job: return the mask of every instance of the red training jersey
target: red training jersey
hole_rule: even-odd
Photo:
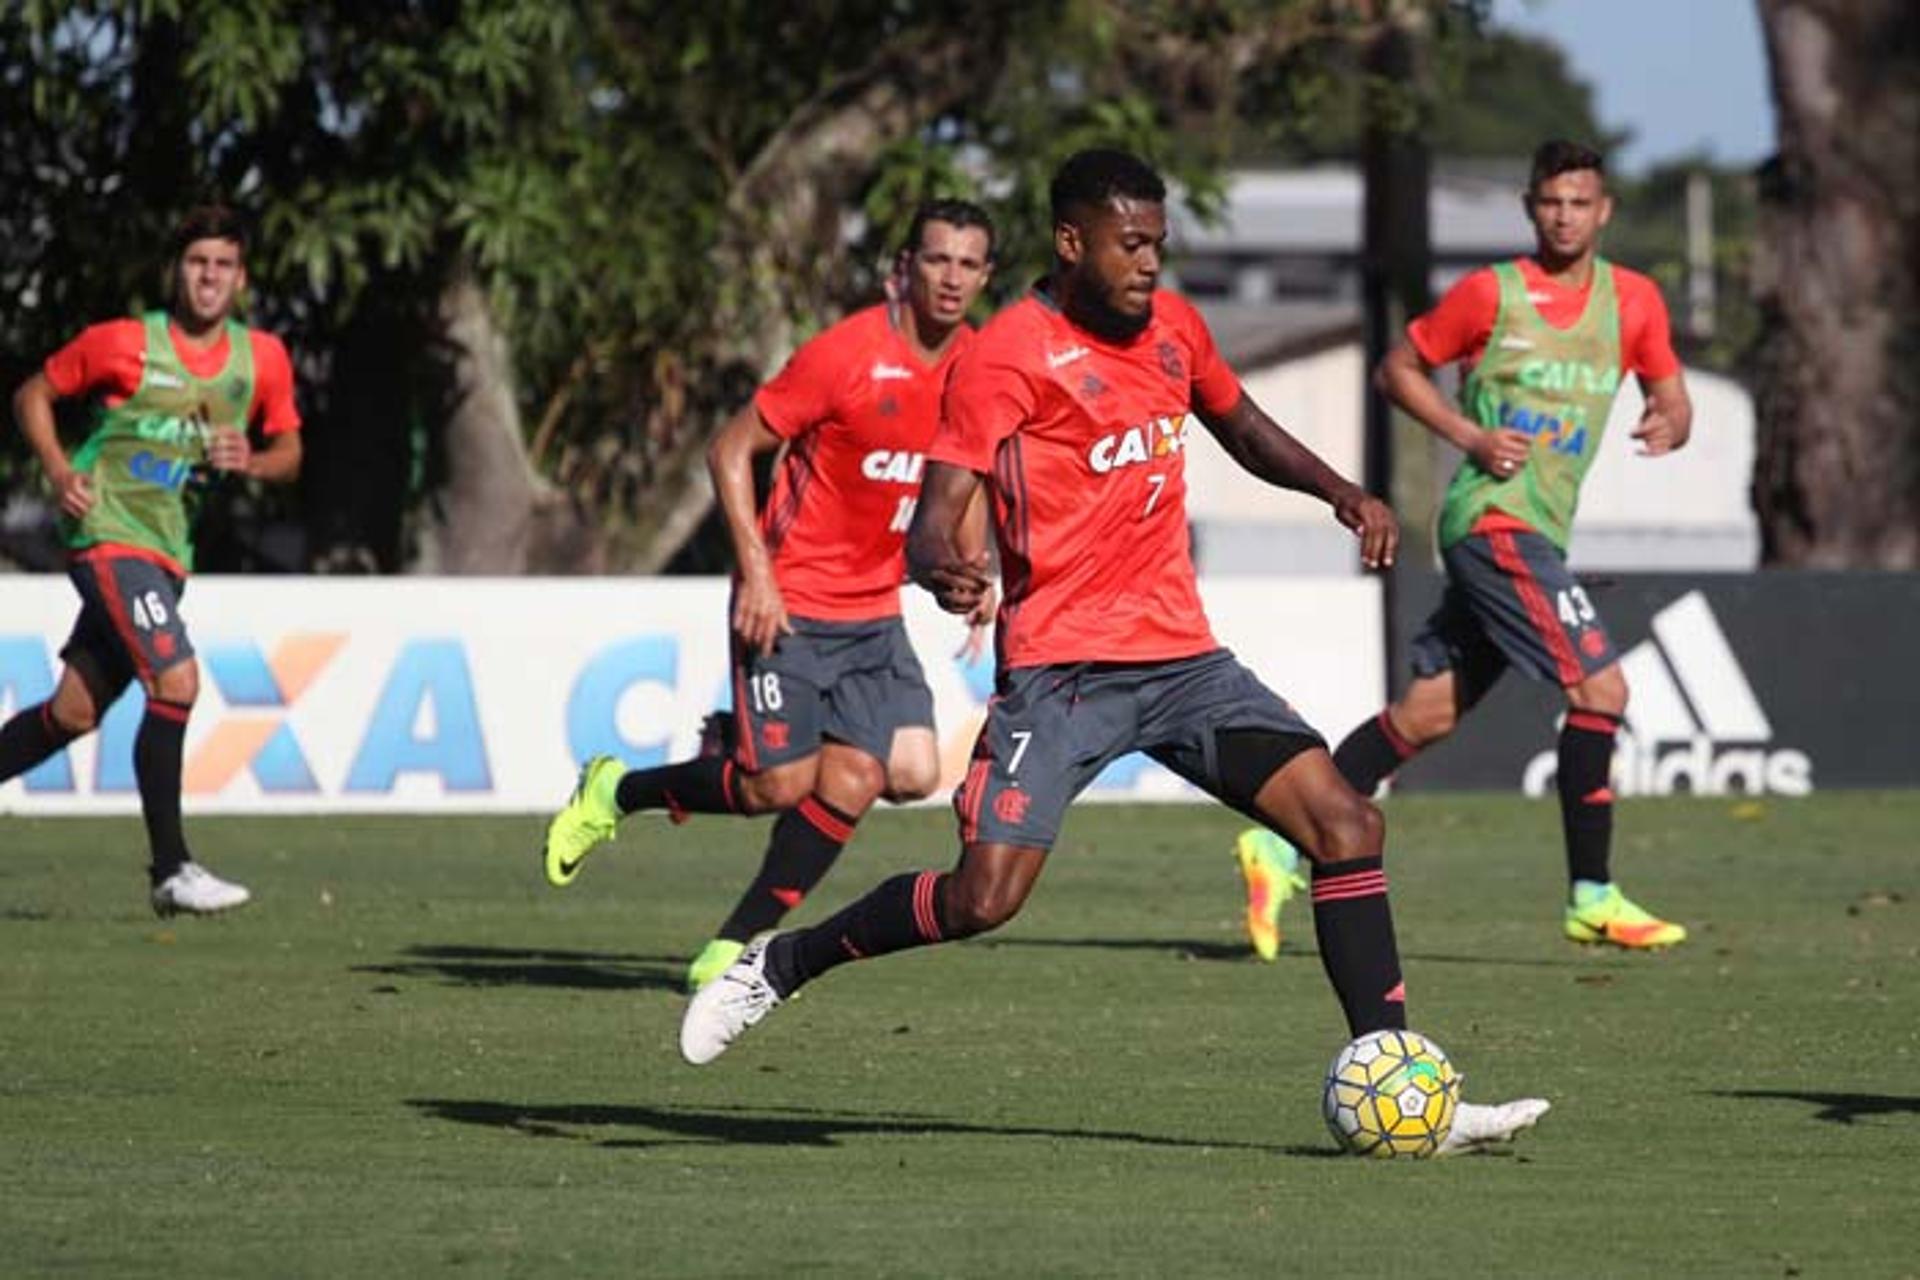
[[[62,398],[97,392],[109,408],[127,399],[141,386],[146,346],[144,323],[138,318],[110,320],[90,326],[44,361],[43,372],[55,394]],[[254,368],[253,400],[248,415],[249,423],[269,436],[300,429],[302,423],[294,400],[292,368],[286,348],[276,336],[257,329],[248,329]],[[229,340],[223,328],[219,340],[205,349],[191,345],[176,324],[169,324],[175,350],[188,371],[198,378],[213,378],[227,365]]]
[[[1458,281],[1432,310],[1410,322],[1407,331],[1409,340],[1426,364],[1437,367],[1459,361],[1470,367],[1477,364],[1494,327],[1499,307],[1499,283],[1492,268],[1479,268]],[[1649,277],[1611,262],[1619,317],[1622,371],[1655,381],[1678,374],[1682,368],[1671,344],[1669,316],[1660,290]],[[1527,285],[1529,299],[1548,324],[1565,330],[1577,324],[1585,311],[1593,279],[1577,289],[1553,281],[1532,258],[1515,260]]]
[[[1112,344],[1075,325],[1039,290],[995,316],[956,367],[945,394],[941,430],[927,456],[989,476],[1004,586],[996,637],[1003,668],[1087,661],[1150,662],[1191,656],[1218,648],[1199,598],[1187,524],[1183,449],[1194,408],[1221,414],[1235,407],[1243,391],[1196,310],[1183,297],[1157,290],[1149,327],[1130,341]]]
[[[925,452],[937,426],[940,392],[955,359],[974,335],[964,326],[935,365],[925,365],[894,326],[887,305],[876,305],[853,314],[800,347],[777,376],[758,391],[753,404],[768,427],[789,443],[759,523],[788,613],[821,620],[854,621],[899,616],[900,588],[905,576],[904,541],[919,490]]]

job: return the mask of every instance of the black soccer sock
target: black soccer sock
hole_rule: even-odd
[[[1610,879],[1610,850],[1613,822],[1614,797],[1610,785],[1610,768],[1620,719],[1604,712],[1570,710],[1559,737],[1557,788],[1561,807],[1569,879],[1607,883]]]
[[[665,809],[677,821],[692,813],[740,813],[738,769],[730,757],[703,756],[681,763],[625,773],[618,784],[615,803],[622,815],[644,810]]]
[[[1385,709],[1375,716],[1361,723],[1340,743],[1333,756],[1336,767],[1348,783],[1362,796],[1372,796],[1380,784],[1419,750],[1394,729]]]
[[[1351,1035],[1356,1037],[1381,1028],[1406,1028],[1405,994],[1381,857],[1312,864],[1312,897],[1316,932],[1322,963],[1345,1012]]]
[[[717,933],[720,938],[743,942],[777,924],[789,911],[793,910],[826,874],[846,842],[851,839],[858,819],[843,813],[817,795],[811,795],[797,807],[782,814],[775,824],[760,870]]]
[[[75,737],[60,728],[53,718],[49,701],[22,710],[0,727],[0,782],[4,782],[29,770],[66,746]]]
[[[182,830],[181,791],[183,744],[192,705],[150,697],[134,741],[133,764],[150,845],[150,879],[156,885],[171,876],[190,858]]]
[[[949,872],[923,871],[901,874],[884,881],[864,897],[819,924],[776,938],[768,952],[767,973],[774,987],[783,997],[838,965],[955,939],[943,916],[940,892]]]

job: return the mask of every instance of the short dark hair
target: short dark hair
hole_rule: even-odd
[[[200,240],[217,239],[230,241],[238,245],[244,258],[249,241],[246,219],[236,210],[224,204],[212,203],[191,208],[174,227],[169,243],[169,259],[178,259],[188,246]]]
[[[916,209],[901,250],[902,254],[916,252],[923,246],[926,224],[936,221],[946,223],[958,229],[975,227],[984,231],[987,241],[987,259],[993,260],[996,237],[994,225],[988,211],[976,204],[962,199],[942,198],[922,202]]]
[[[1120,197],[1164,204],[1167,186],[1159,173],[1138,156],[1124,150],[1105,148],[1095,148],[1077,152],[1062,163],[1056,171],[1049,186],[1053,221],[1059,222]]]
[[[1605,158],[1596,150],[1584,144],[1564,139],[1553,139],[1540,144],[1532,158],[1528,188],[1530,193],[1546,180],[1571,172],[1591,170],[1605,179]]]

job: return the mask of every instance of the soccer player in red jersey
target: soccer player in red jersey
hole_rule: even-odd
[[[731,965],[753,934],[772,927],[820,881],[875,799],[920,799],[938,784],[932,697],[899,615],[905,539],[948,371],[973,336],[965,318],[991,273],[993,230],[983,209],[950,199],[920,207],[898,260],[893,300],[858,311],[806,344],[716,436],[708,463],[737,557],[731,613],[734,669],[730,749],[655,769],[628,771],[610,756],[588,761],[570,803],[551,821],[543,855],[549,882],[570,884],[586,854],[613,835],[618,818],[634,812],[758,814],[780,810],[760,872],[688,971],[694,989]],[[756,511],[752,460],[784,446],[769,500]],[[989,601],[974,610],[980,628],[992,617]],[[984,509],[980,510],[976,541],[985,543]]]
[[[249,891],[215,876],[192,859],[181,828],[181,772],[186,725],[198,692],[198,665],[178,605],[192,561],[192,523],[208,471],[290,483],[299,473],[301,446],[290,359],[279,339],[231,318],[246,281],[244,225],[230,209],[212,206],[191,211],[174,234],[170,310],[91,326],[54,354],[15,391],[15,416],[56,495],[81,611],[62,653],[65,664],[52,697],[0,725],[0,783],[28,770],[97,726],[103,714],[133,680],[139,680],[148,701],[134,745],[134,766],[150,847],[151,902],[156,912],[207,914],[246,904]],[[77,395],[95,397],[94,427],[71,458],[58,439],[53,404]]]
[[[1440,539],[1448,584],[1442,602],[1412,644],[1413,680],[1400,699],[1354,729],[1334,753],[1348,782],[1367,795],[1416,753],[1447,736],[1508,668],[1563,687],[1568,709],[1559,735],[1557,783],[1570,885],[1562,931],[1573,941],[1639,949],[1665,948],[1685,941],[1686,929],[1639,908],[1612,881],[1609,858],[1614,811],[1609,768],[1629,693],[1614,645],[1591,599],[1569,571],[1564,557],[1581,482],[1596,454],[1620,380],[1637,375],[1647,406],[1632,435],[1644,455],[1659,456],[1685,446],[1693,415],[1661,295],[1651,279],[1599,257],[1596,245],[1613,209],[1599,153],[1572,142],[1550,141],[1536,151],[1525,202],[1538,242],[1534,254],[1465,276],[1383,361],[1378,381],[1395,403],[1465,454],[1442,505]],[[1456,361],[1466,373],[1458,408],[1432,382],[1433,369]]]
[[[962,850],[953,871],[900,874],[815,927],[757,938],[730,969],[691,1000],[680,1031],[683,1056],[705,1064],[799,988],[843,964],[978,935],[1010,921],[1032,891],[1071,799],[1116,757],[1140,749],[1212,795],[1290,836],[1313,861],[1313,904],[1323,963],[1354,1035],[1406,1025],[1404,993],[1382,862],[1384,825],[1377,809],[1342,780],[1318,734],[1214,639],[1199,598],[1187,531],[1183,447],[1194,416],[1254,475],[1322,498],[1358,537],[1369,568],[1391,563],[1399,531],[1388,508],[1330,469],[1246,397],[1193,306],[1157,285],[1166,230],[1163,181],[1128,152],[1093,149],[1069,158],[1052,180],[1055,269],[1027,298],[997,315],[953,370],[908,543],[909,569],[949,612],[970,613],[988,590],[986,557],[963,542],[964,516],[983,488],[991,497],[1004,594],[998,617],[997,690],[956,801]],[[1450,1150],[1509,1138],[1547,1109],[1538,1099],[1493,1107],[1460,1105]]]

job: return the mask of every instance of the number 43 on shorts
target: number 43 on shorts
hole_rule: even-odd
[[[1598,615],[1583,588],[1577,585],[1558,591],[1556,612],[1559,620],[1570,629],[1579,629],[1595,620]]]

